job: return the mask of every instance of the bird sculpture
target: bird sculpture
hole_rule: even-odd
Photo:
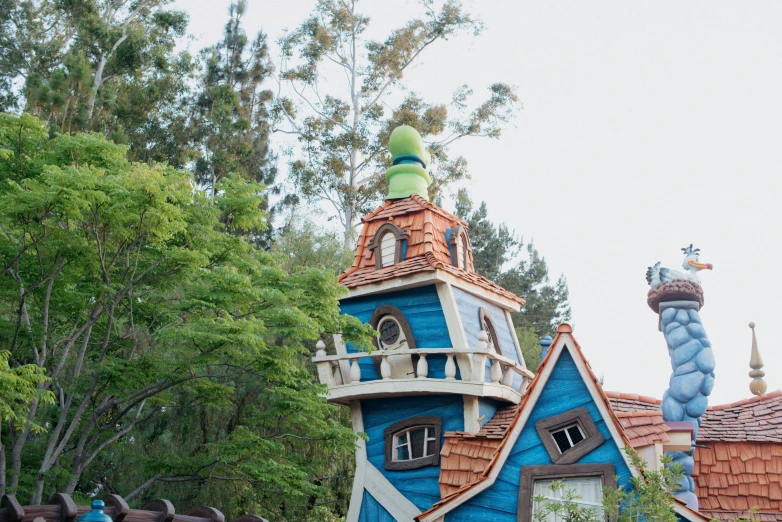
[[[682,264],[685,271],[683,272],[662,267],[659,261],[653,266],[648,268],[646,276],[647,281],[652,288],[664,282],[671,282],[677,280],[683,280],[695,283],[700,283],[698,272],[704,269],[712,270],[713,265],[708,263],[700,263],[699,258],[700,248],[694,248],[691,243],[688,247],[682,248],[685,258]]]

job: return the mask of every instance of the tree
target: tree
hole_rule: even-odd
[[[425,138],[436,163],[435,182],[430,189],[436,195],[448,184],[468,177],[464,157],[449,155],[449,146],[459,139],[470,136],[499,137],[503,125],[511,118],[517,97],[510,86],[499,83],[490,86],[489,98],[470,111],[467,107],[471,91],[466,85],[456,89],[450,105],[428,103],[415,94],[409,94],[388,114],[385,108],[401,90],[404,74],[420,60],[428,48],[461,32],[479,33],[481,26],[456,0],[447,0],[439,11],[427,0],[422,1],[423,14],[411,19],[405,26],[391,32],[383,42],[370,40],[365,36],[370,19],[358,11],[356,0],[319,0],[313,14],[295,30],[280,40],[282,57],[277,77],[279,88],[274,110],[276,130],[295,135],[301,152],[290,164],[290,178],[298,194],[311,201],[328,202],[342,226],[346,248],[352,250],[355,230],[359,217],[369,211],[385,193],[384,169],[392,163],[386,144],[391,130],[399,124],[412,125]],[[333,75],[341,82],[338,86]]]
[[[214,203],[193,188],[189,174],[161,164],[130,163],[126,158],[127,150],[92,132],[50,137],[44,124],[27,115],[17,117],[1,114],[0,119],[0,152],[4,157],[0,190],[0,337],[15,366],[33,365],[46,371],[38,389],[56,392],[54,406],[33,398],[25,423],[11,421],[9,433],[3,433],[3,450],[10,449],[9,490],[37,504],[52,490],[86,495],[117,482],[128,496],[138,497],[151,487],[173,483],[228,484],[251,506],[268,501],[287,519],[286,507],[320,490],[311,479],[334,466],[328,458],[309,458],[313,445],[333,450],[326,457],[352,449],[355,435],[334,416],[335,407],[325,402],[305,363],[319,337],[341,331],[360,344],[369,345],[369,331],[350,317],[339,315],[337,299],[343,291],[329,270],[302,270],[291,274],[280,268],[274,257],[251,244],[250,231],[263,228],[265,216],[259,208],[264,187],[233,175],[221,179]],[[51,426],[45,434],[29,437],[34,423]],[[118,474],[138,481],[132,485],[116,478]]]
[[[512,315],[513,321],[526,363],[534,369],[540,361],[541,348],[537,341],[544,336],[553,334],[558,324],[571,318],[567,283],[563,274],[553,286],[549,281],[548,266],[531,241],[527,244],[504,224],[496,225],[488,219],[488,207],[484,201],[476,211],[466,191],[462,188],[457,195],[455,214],[467,221],[476,272],[486,277],[527,301],[520,312]]]
[[[176,39],[186,34],[187,18],[184,13],[165,9],[170,0],[83,0],[64,2],[57,0],[8,1],[8,9],[0,9],[0,47],[10,50],[0,60],[0,99],[5,100],[2,109],[21,109],[47,121],[53,131],[68,132],[90,129],[102,132],[116,142],[131,145],[131,158],[142,160],[165,160],[179,168],[188,161],[188,138],[182,133],[187,127],[182,109],[188,86],[187,78],[193,69],[188,53],[175,54]],[[21,82],[21,92],[13,88]]]
[[[195,171],[197,181],[210,189],[214,200],[216,183],[232,172],[245,178],[263,183],[268,187],[274,184],[276,169],[270,161],[269,140],[269,115],[268,106],[273,96],[272,92],[261,87],[271,73],[266,37],[261,31],[251,42],[241,26],[247,7],[247,0],[241,0],[229,6],[229,20],[226,24],[221,42],[201,52],[200,91],[195,101],[193,124],[193,134],[198,154]]]

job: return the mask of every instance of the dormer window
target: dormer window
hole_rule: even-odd
[[[470,264],[469,259],[471,248],[468,235],[465,227],[461,226],[457,226],[447,230],[447,237],[451,254],[452,265],[463,270],[469,270]]]
[[[400,262],[404,259],[404,249],[405,243],[408,237],[407,233],[392,223],[386,223],[379,227],[368,247],[373,252],[377,269],[389,267]]]

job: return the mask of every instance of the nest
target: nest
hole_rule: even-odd
[[[647,296],[647,304],[655,313],[659,313],[659,304],[662,302],[675,301],[693,301],[698,302],[701,308],[704,304],[704,299],[702,287],[698,284],[683,280],[677,280],[670,282],[664,282],[650,289]]]

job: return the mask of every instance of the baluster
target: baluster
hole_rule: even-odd
[[[481,330],[478,335],[478,342],[476,346],[476,352],[472,354],[472,381],[483,383],[485,380],[485,363],[488,351],[488,335],[485,330]]]
[[[382,359],[380,366],[380,371],[382,379],[386,380],[391,378],[391,367],[388,361],[388,356],[383,354]]]
[[[361,371],[360,367],[358,363],[358,359],[354,359],[351,361],[350,372],[350,380],[352,384],[356,384],[360,382],[361,376]]]
[[[319,362],[316,364],[320,382],[329,386],[334,385],[333,375],[331,371],[331,363],[327,361],[325,362]],[[317,350],[315,356],[319,358],[328,356],[325,350],[326,346],[325,343],[320,339],[316,345]]]
[[[508,365],[504,372],[502,377],[501,384],[506,385],[504,386],[512,387],[513,382],[514,378],[514,371],[511,365]]]
[[[454,360],[454,354],[450,353],[451,354],[447,354],[447,359],[445,367],[445,372],[446,380],[455,380],[456,372],[456,366]]]
[[[493,383],[498,383],[502,378],[502,370],[501,365],[499,361],[495,359],[492,362],[490,373],[490,378]]]
[[[426,354],[421,354],[417,363],[416,374],[417,372],[417,378],[422,379],[426,378],[428,375],[428,363],[426,359]]]
[[[342,376],[342,372],[339,364],[337,361],[333,361],[333,366],[334,368],[333,373],[333,377],[335,385],[339,386],[345,384]]]

